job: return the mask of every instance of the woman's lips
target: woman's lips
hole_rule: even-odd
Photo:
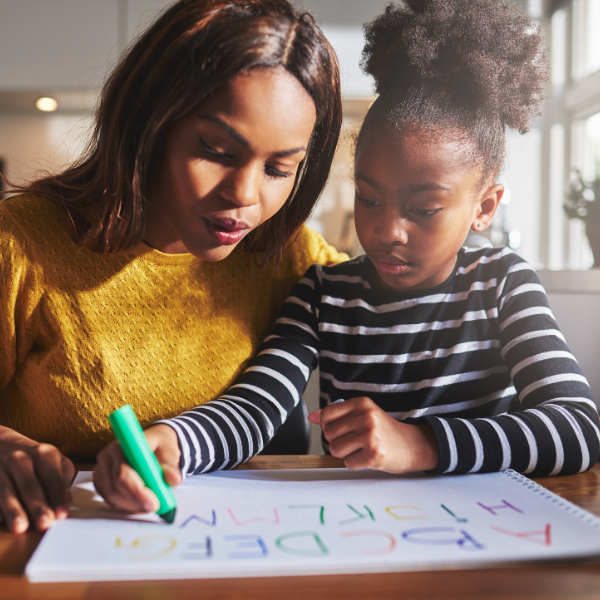
[[[236,244],[250,231],[250,227],[246,223],[224,218],[210,219],[212,220],[205,219],[207,229],[212,238],[221,245],[231,245]]]
[[[376,258],[378,267],[381,272],[388,275],[398,275],[405,272],[408,268],[409,264],[395,257],[381,256]]]

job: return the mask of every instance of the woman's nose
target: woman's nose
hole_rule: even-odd
[[[229,175],[222,189],[222,196],[227,200],[239,207],[251,206],[258,203],[260,199],[260,192],[261,172],[257,165],[248,164],[233,170]]]

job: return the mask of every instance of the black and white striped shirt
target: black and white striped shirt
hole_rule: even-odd
[[[600,448],[598,413],[587,382],[557,326],[544,291],[533,269],[509,249],[462,249],[453,274],[440,286],[408,295],[375,287],[374,267],[366,256],[331,267],[313,265],[291,293],[271,335],[265,340],[257,356],[232,387],[221,397],[171,420],[164,421],[176,430],[182,451],[182,472],[195,473],[234,467],[261,451],[299,400],[312,370],[320,366],[321,407],[339,399],[367,396],[394,418],[412,424],[429,423],[433,427],[440,451],[439,473],[489,472],[511,468],[526,474],[549,475],[576,473],[590,468],[598,459]]]

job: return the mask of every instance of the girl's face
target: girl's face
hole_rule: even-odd
[[[406,293],[429,288],[444,282],[452,273],[458,253],[470,229],[481,231],[489,225],[503,193],[503,187],[497,184],[481,191],[481,174],[466,157],[464,142],[453,141],[451,135],[430,136],[418,132],[402,135],[380,129],[370,134],[357,148],[355,164],[356,197],[355,202],[355,220],[358,237],[363,248],[375,267],[383,285]]]
[[[257,70],[236,77],[175,124],[166,137],[157,172],[149,187],[145,240],[150,246],[167,253],[190,253],[204,260],[217,261],[225,259],[246,235],[274,215],[284,204],[293,189],[298,168],[306,154],[316,118],[315,103],[298,80],[282,67],[266,70]]]

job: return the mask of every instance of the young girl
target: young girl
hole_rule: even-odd
[[[103,89],[93,138],[86,154],[67,171],[20,188],[25,193],[0,202],[0,518],[14,533],[26,530],[30,524],[41,530],[68,513],[68,491],[74,468],[67,456],[92,457],[113,438],[106,415],[126,402],[132,404],[144,425],[179,414],[219,395],[231,384],[257,350],[297,280],[313,262],[332,263],[343,258],[319,236],[302,227],[326,182],[341,123],[341,103],[337,62],[332,49],[309,15],[295,11],[286,0],[183,0],[171,6],[125,54]]]
[[[531,475],[573,474],[592,467],[599,455],[598,415],[588,385],[555,322],[538,279],[531,267],[507,248],[468,250],[461,247],[470,229],[481,231],[490,225],[504,190],[496,181],[503,163],[506,125],[525,133],[537,112],[548,76],[540,30],[525,15],[494,0],[411,0],[407,9],[391,6],[366,28],[365,70],[375,77],[379,96],[368,113],[357,140],[355,163],[357,232],[366,256],[332,267],[312,266],[288,299],[274,329],[245,373],[218,399],[165,423],[177,431],[182,471],[189,474],[234,467],[260,450],[298,401],[313,368],[320,366],[321,408],[309,418],[321,426],[328,450],[352,469],[371,468],[397,473],[426,470],[436,473],[475,473],[512,468]],[[122,508],[157,502],[120,472],[116,445],[101,455],[96,481],[107,499]]]

